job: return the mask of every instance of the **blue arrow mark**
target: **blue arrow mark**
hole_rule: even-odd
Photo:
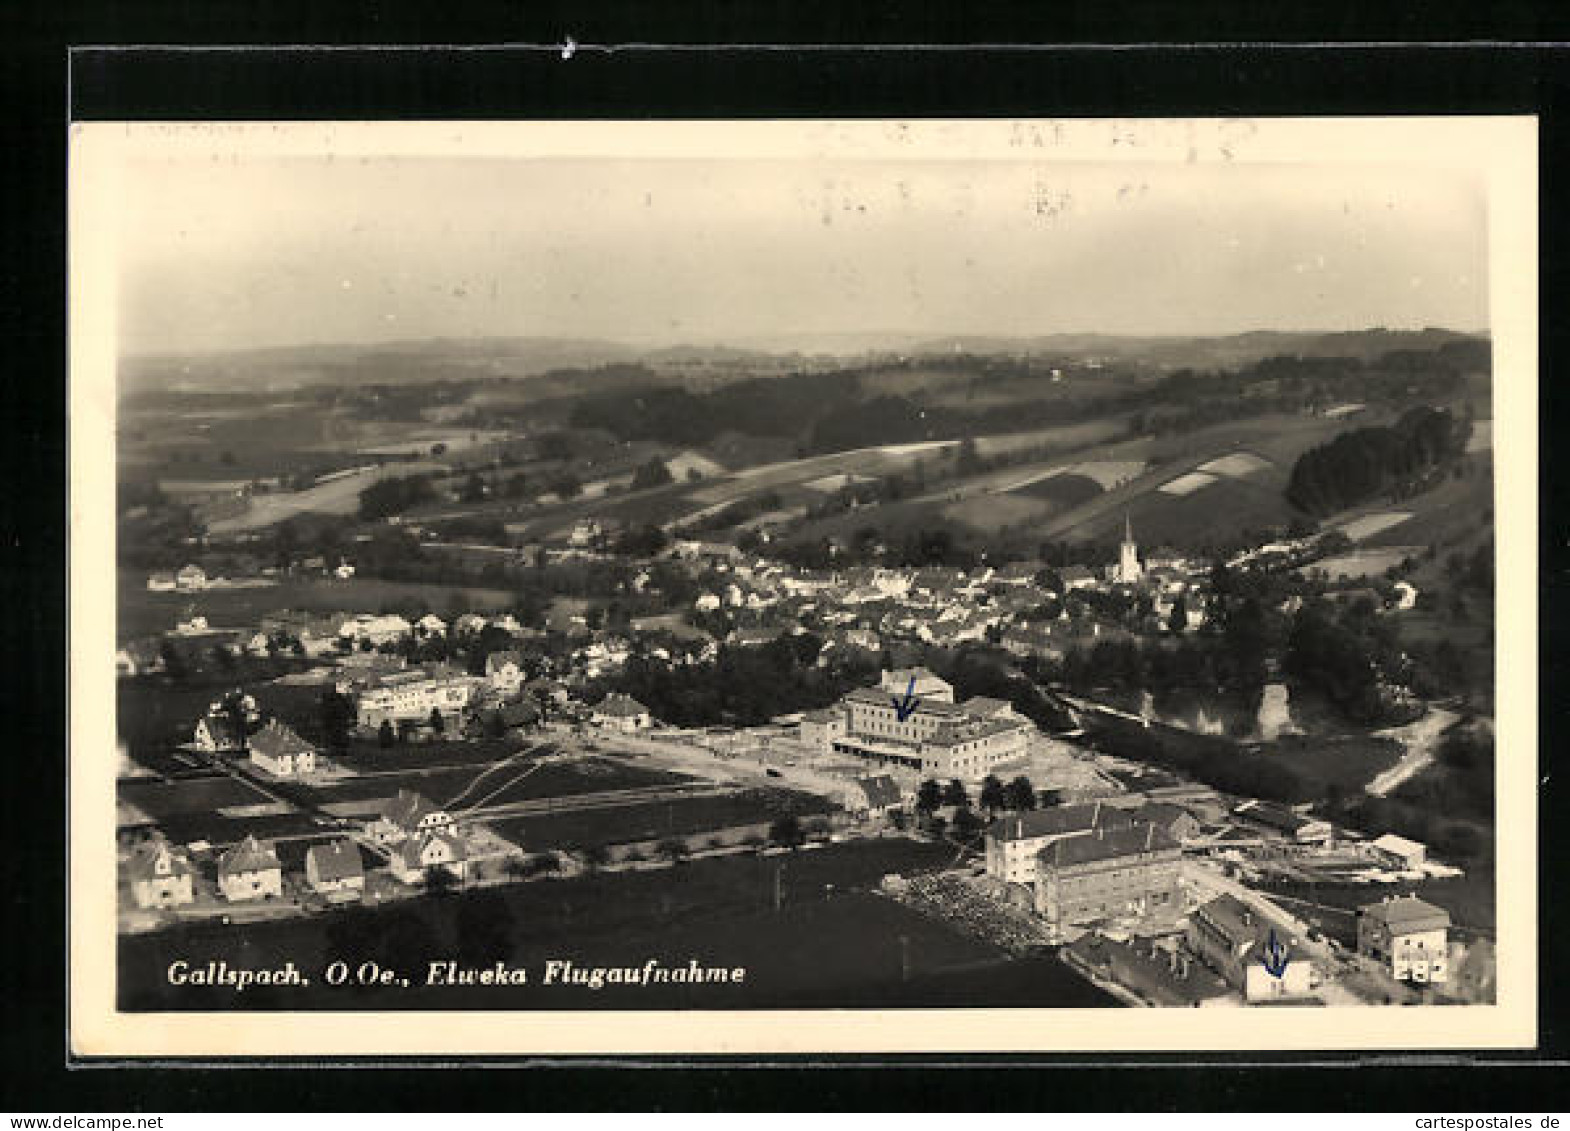
[[[919,704],[919,700],[913,696],[915,677],[912,676],[903,699],[890,696],[895,708],[898,721],[903,722],[910,716]]]
[[[1273,977],[1280,978],[1284,976],[1288,965],[1288,949],[1280,943],[1273,928],[1269,933],[1262,957],[1262,963],[1264,967]]]

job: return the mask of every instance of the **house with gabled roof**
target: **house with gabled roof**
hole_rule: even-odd
[[[317,752],[315,747],[286,725],[273,718],[249,739],[250,758],[253,764],[277,777],[294,777],[314,773],[317,767]]]
[[[305,862],[306,880],[311,889],[330,898],[352,898],[364,889],[365,875],[360,849],[352,839],[342,838],[330,842],[312,845],[307,852]]]
[[[237,718],[226,713],[220,712],[208,714],[197,722],[193,738],[196,747],[208,753],[235,753],[245,749],[246,739],[244,726]]]
[[[1317,985],[1317,973],[1308,954],[1290,930],[1231,894],[1223,894],[1190,912],[1187,933],[1187,946],[1250,1003],[1308,997]]]
[[[612,692],[593,708],[591,720],[594,725],[606,729],[630,732],[648,728],[652,721],[648,708],[638,701],[623,693]]]
[[[1381,902],[1361,907],[1357,912],[1357,953],[1378,963],[1397,980],[1425,984],[1444,984],[1449,978],[1448,934],[1452,921],[1448,912],[1413,895],[1388,897]]]
[[[224,897],[232,901],[243,901],[275,898],[281,895],[282,868],[273,846],[259,841],[254,835],[249,835],[221,856],[217,866],[219,888]]]
[[[400,842],[410,837],[450,827],[452,823],[452,815],[413,790],[400,788],[396,797],[389,799],[385,802],[379,815],[368,830],[374,838],[385,843]]]
[[[468,865],[466,845],[461,838],[446,830],[439,830],[407,838],[393,850],[390,860],[391,870],[398,879],[408,884],[424,884],[433,869],[440,869],[459,880],[466,878]]]
[[[193,888],[195,869],[186,853],[159,839],[136,845],[125,868],[135,904],[140,908],[171,907],[192,903],[194,896]]]

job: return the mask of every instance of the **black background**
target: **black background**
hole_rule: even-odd
[[[1558,958],[1566,954],[1564,793],[1553,768],[1565,722],[1564,687],[1565,467],[1552,461],[1566,406],[1556,375],[1566,355],[1566,144],[1570,131],[1570,53],[1508,41],[1565,39],[1566,23],[1531,5],[1249,5],[1021,6],[966,13],[960,5],[874,4],[821,16],[792,4],[711,5],[651,18],[651,8],[630,4],[606,15],[577,5],[154,4],[10,5],[0,15],[0,78],[10,135],[0,177],[11,198],[0,272],[0,308],[7,319],[0,407],[7,430],[0,607],[7,615],[7,711],[0,796],[6,851],[0,859],[6,960],[0,967],[0,1108],[14,1113],[263,1110],[595,1109],[749,1110],[876,1107],[949,1113],[995,1109],[1565,1111],[1567,1042]],[[1540,1048],[1536,1052],[1401,1056],[1355,1054],[1020,1057],[661,1062],[662,1071],[574,1061],[508,1074],[398,1062],[332,1068],[70,1065],[65,1029],[65,205],[67,127],[75,120],[186,119],[1126,116],[1451,113],[1541,114],[1541,487]],[[103,51],[87,44],[232,44],[559,43],[571,35],[580,47],[568,61],[557,50]],[[863,49],[604,51],[594,45],[632,44],[863,44]],[[1471,45],[1391,46],[1445,36]],[[1343,41],[1340,47],[1282,46],[1287,41]],[[1207,45],[1111,48],[1150,41]],[[910,43],[957,45],[916,51],[889,46]],[[1029,42],[1081,46],[1026,51]]]

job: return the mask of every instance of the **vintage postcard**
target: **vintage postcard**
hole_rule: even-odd
[[[1536,1042],[1536,125],[1532,118],[1399,119],[95,124],[73,130],[70,235],[71,488],[70,1014],[72,1050],[81,1057],[1528,1049]]]

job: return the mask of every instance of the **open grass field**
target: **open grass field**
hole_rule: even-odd
[[[359,579],[287,579],[276,585],[251,589],[213,589],[188,592],[147,591],[145,573],[121,569],[117,576],[117,640],[122,641],[172,630],[189,608],[196,615],[205,616],[213,628],[254,629],[263,614],[288,609],[316,612],[379,612],[405,602],[414,602],[444,618],[466,611],[489,613],[512,607],[513,595],[497,589]]]
[[[1044,500],[1061,510],[1081,505],[1100,496],[1104,490],[1101,484],[1091,477],[1072,472],[1064,472],[1045,477],[1014,489],[1014,493]]]
[[[165,783],[154,780],[128,780],[117,783],[117,796],[155,820],[183,814],[210,813],[222,808],[264,803],[270,799],[252,786],[227,776],[212,778]]]
[[[948,847],[899,839],[848,844],[776,858],[733,857],[690,862],[672,870],[539,882],[247,927],[243,932],[214,926],[189,927],[119,940],[119,1005],[130,1011],[212,1009],[592,1009],[985,1006],[1108,1006],[1114,1002],[1050,957],[1010,961],[992,946],[866,890],[887,872],[913,873],[945,865],[953,854]],[[544,962],[567,959],[585,967],[639,965],[649,957],[675,967],[695,958],[701,965],[745,968],[742,984],[589,988],[542,984]],[[302,990],[235,994],[170,986],[164,972],[174,959],[256,964],[272,958],[292,957],[312,983]],[[457,956],[477,966],[500,960],[527,970],[529,983],[513,987],[422,987],[428,962]],[[328,960],[375,958],[410,976],[411,988],[382,991],[327,987],[320,976]],[[482,938],[459,927],[480,917],[491,925]],[[909,956],[910,980],[901,980],[901,945]],[[465,914],[465,901],[478,901],[484,915]],[[771,907],[777,869],[782,906]]]
[[[787,814],[803,816],[830,811],[830,802],[812,795],[785,790],[750,789],[736,794],[687,798],[606,809],[511,818],[491,822],[494,831],[528,850],[542,850],[571,845],[610,845],[643,841],[666,836],[683,836],[734,826],[768,822]]]
[[[1051,502],[1032,497],[1010,494],[987,494],[948,504],[941,511],[942,515],[952,523],[969,527],[978,531],[993,532],[1009,527],[1037,521],[1053,513],[1056,509]]]

